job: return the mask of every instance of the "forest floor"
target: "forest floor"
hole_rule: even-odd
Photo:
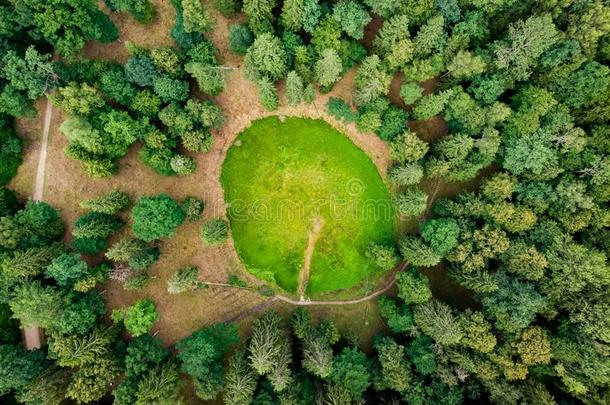
[[[53,107],[48,140],[44,199],[59,209],[69,227],[83,213],[78,202],[117,189],[128,192],[132,198],[164,192],[179,200],[190,195],[203,198],[206,204],[205,219],[225,215],[226,206],[220,180],[220,170],[228,149],[238,134],[254,120],[269,115],[295,116],[324,119],[347,136],[372,159],[384,179],[389,163],[386,144],[373,134],[361,134],[353,124],[346,125],[327,115],[325,106],[329,97],[352,98],[354,70],[348,72],[334,87],[332,92],[319,96],[313,104],[287,107],[283,99],[279,110],[271,113],[264,110],[259,101],[256,86],[245,78],[242,71],[242,58],[227,50],[228,25],[238,22],[240,18],[228,19],[213,11],[218,26],[208,35],[220,51],[219,59],[222,64],[238,68],[227,76],[225,91],[215,99],[225,112],[226,122],[222,130],[214,134],[216,140],[210,153],[193,155],[198,165],[197,174],[186,177],[160,177],[137,159],[137,145],[120,162],[121,172],[111,179],[93,179],[84,173],[78,162],[68,159],[63,152],[68,143],[58,128],[67,116]],[[232,241],[220,247],[204,247],[199,240],[199,223],[187,223],[178,229],[176,237],[163,242],[161,258],[151,271],[155,278],[146,290],[139,292],[126,291],[116,282],[109,282],[102,287],[110,309],[127,306],[144,297],[153,297],[159,309],[160,319],[156,325],[157,334],[168,344],[189,335],[192,331],[214,322],[237,319],[242,331],[246,331],[252,319],[253,309],[273,307],[283,314],[293,310],[293,304],[279,299],[269,303],[269,299],[252,290],[214,287],[178,296],[167,294],[166,281],[177,268],[192,264],[202,268],[202,281],[226,282],[231,274],[236,274],[253,286],[261,284],[245,270],[236,253]],[[114,13],[110,16],[120,29],[120,41],[109,44],[89,44],[84,51],[88,58],[125,62],[128,56],[124,43],[129,40],[141,46],[154,47],[173,45],[170,33],[176,13],[168,0],[153,0],[159,14],[151,26],[140,25],[127,15]],[[324,316],[336,322],[340,330],[357,332],[363,345],[370,349],[374,335],[384,329],[374,299],[349,305],[333,306],[311,306],[314,315]],[[11,186],[22,195],[30,195],[33,189],[44,123],[45,100],[39,100],[36,105],[39,113],[35,119],[18,120],[17,128],[26,141],[23,164]],[[439,297],[459,306],[470,305],[470,297],[446,279],[441,266],[423,271],[431,277],[433,293]],[[448,133],[443,119],[436,118],[429,121],[408,123],[426,141],[436,140]],[[439,184],[425,181],[421,186],[429,194],[436,188],[436,198],[453,196],[464,190],[476,189],[480,179],[467,183]],[[364,295],[376,287],[365,286],[356,291],[348,291],[325,298],[340,300],[344,298]],[[422,218],[401,222],[401,230],[413,232]],[[391,100],[397,100],[402,77],[397,76],[392,84]],[[368,29],[366,41],[373,37],[377,29]],[[433,91],[436,82],[426,83],[426,91]],[[392,282],[384,292],[392,293]]]

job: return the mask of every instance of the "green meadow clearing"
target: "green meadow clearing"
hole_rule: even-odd
[[[250,272],[259,278],[276,284],[286,291],[296,292],[299,284],[299,273],[303,267],[308,241],[316,223],[319,231],[311,257],[310,274],[306,292],[310,294],[334,291],[353,287],[375,272],[375,267],[365,256],[370,243],[394,243],[396,220],[389,193],[376,167],[366,154],[341,133],[322,120],[287,118],[282,123],[276,116],[258,120],[240,134],[228,153],[222,169],[221,179],[229,209],[228,214],[237,252]]]

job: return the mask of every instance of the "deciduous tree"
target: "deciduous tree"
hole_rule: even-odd
[[[177,227],[181,225],[185,219],[185,215],[178,203],[166,194],[158,194],[160,195],[149,197],[141,197],[137,202],[133,208],[131,214],[133,221],[133,230],[135,235],[142,240],[147,241],[173,236]]]
[[[339,22],[344,32],[349,36],[357,40],[363,39],[364,34],[364,28],[371,20],[371,18],[367,11],[357,2],[353,0],[342,0],[333,7],[333,18]]]
[[[223,386],[223,358],[231,346],[237,343],[239,339],[236,326],[232,324],[219,323],[209,327],[201,329],[176,344],[178,352],[177,356],[180,361],[180,370],[194,378],[195,385],[195,392],[199,398],[207,400],[215,398]]]
[[[398,297],[407,304],[418,304],[427,302],[433,297],[429,286],[429,281],[427,277],[418,272],[413,266],[410,266],[407,271],[397,273]]]
[[[153,325],[159,318],[154,301],[150,299],[143,299],[138,301],[134,305],[122,310],[114,310],[112,313],[112,318],[114,322],[123,322],[127,330],[133,337],[137,337],[146,333],[151,329]]]
[[[336,384],[345,387],[349,392],[352,398],[356,400],[360,399],[365,391],[371,383],[370,378],[370,366],[369,361],[361,351],[356,348],[350,347],[346,347],[336,356],[330,377],[331,381]]]

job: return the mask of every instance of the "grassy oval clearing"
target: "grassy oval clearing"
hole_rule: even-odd
[[[258,120],[240,134],[228,153],[222,169],[221,179],[236,249],[248,270],[260,279],[274,282],[287,291],[295,292],[306,287],[310,294],[346,289],[354,286],[376,271],[371,261],[365,257],[370,243],[391,243],[394,238],[396,220],[389,193],[373,162],[344,135],[322,120],[287,118],[282,123],[276,116]],[[308,273],[304,278],[303,271],[307,266]]]

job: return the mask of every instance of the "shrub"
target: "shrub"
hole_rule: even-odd
[[[366,133],[375,132],[381,125],[381,114],[376,111],[366,111],[360,114],[356,123],[357,127],[360,132]]]
[[[191,197],[189,196],[184,199],[181,204],[181,207],[185,214],[187,220],[191,222],[198,221],[201,217],[203,213],[205,206],[204,201],[195,197]]]
[[[242,288],[246,288],[248,286],[247,282],[243,280],[236,274],[232,274],[229,276],[228,283],[232,286],[238,287]]]
[[[185,214],[175,200],[165,194],[158,194],[160,195],[149,197],[141,197],[133,208],[131,214],[133,221],[133,230],[136,237],[145,241],[150,241],[161,238],[173,236],[177,227],[181,225],[185,219]]]
[[[231,50],[237,54],[244,55],[252,44],[254,40],[252,33],[246,25],[242,24],[235,24],[230,26],[229,33],[229,45]]]
[[[355,122],[358,118],[358,113],[351,108],[343,99],[334,97],[330,97],[328,101],[326,106],[328,114],[339,120],[341,120],[347,124]]]
[[[218,245],[224,242],[228,238],[229,226],[225,220],[219,218],[217,219],[213,219],[206,222],[202,225],[200,235],[202,240],[204,244],[209,246]]]
[[[183,155],[176,155],[172,157],[170,162],[170,166],[175,173],[179,175],[188,175],[194,173],[196,169],[196,165],[195,161],[191,158],[187,156]]]

